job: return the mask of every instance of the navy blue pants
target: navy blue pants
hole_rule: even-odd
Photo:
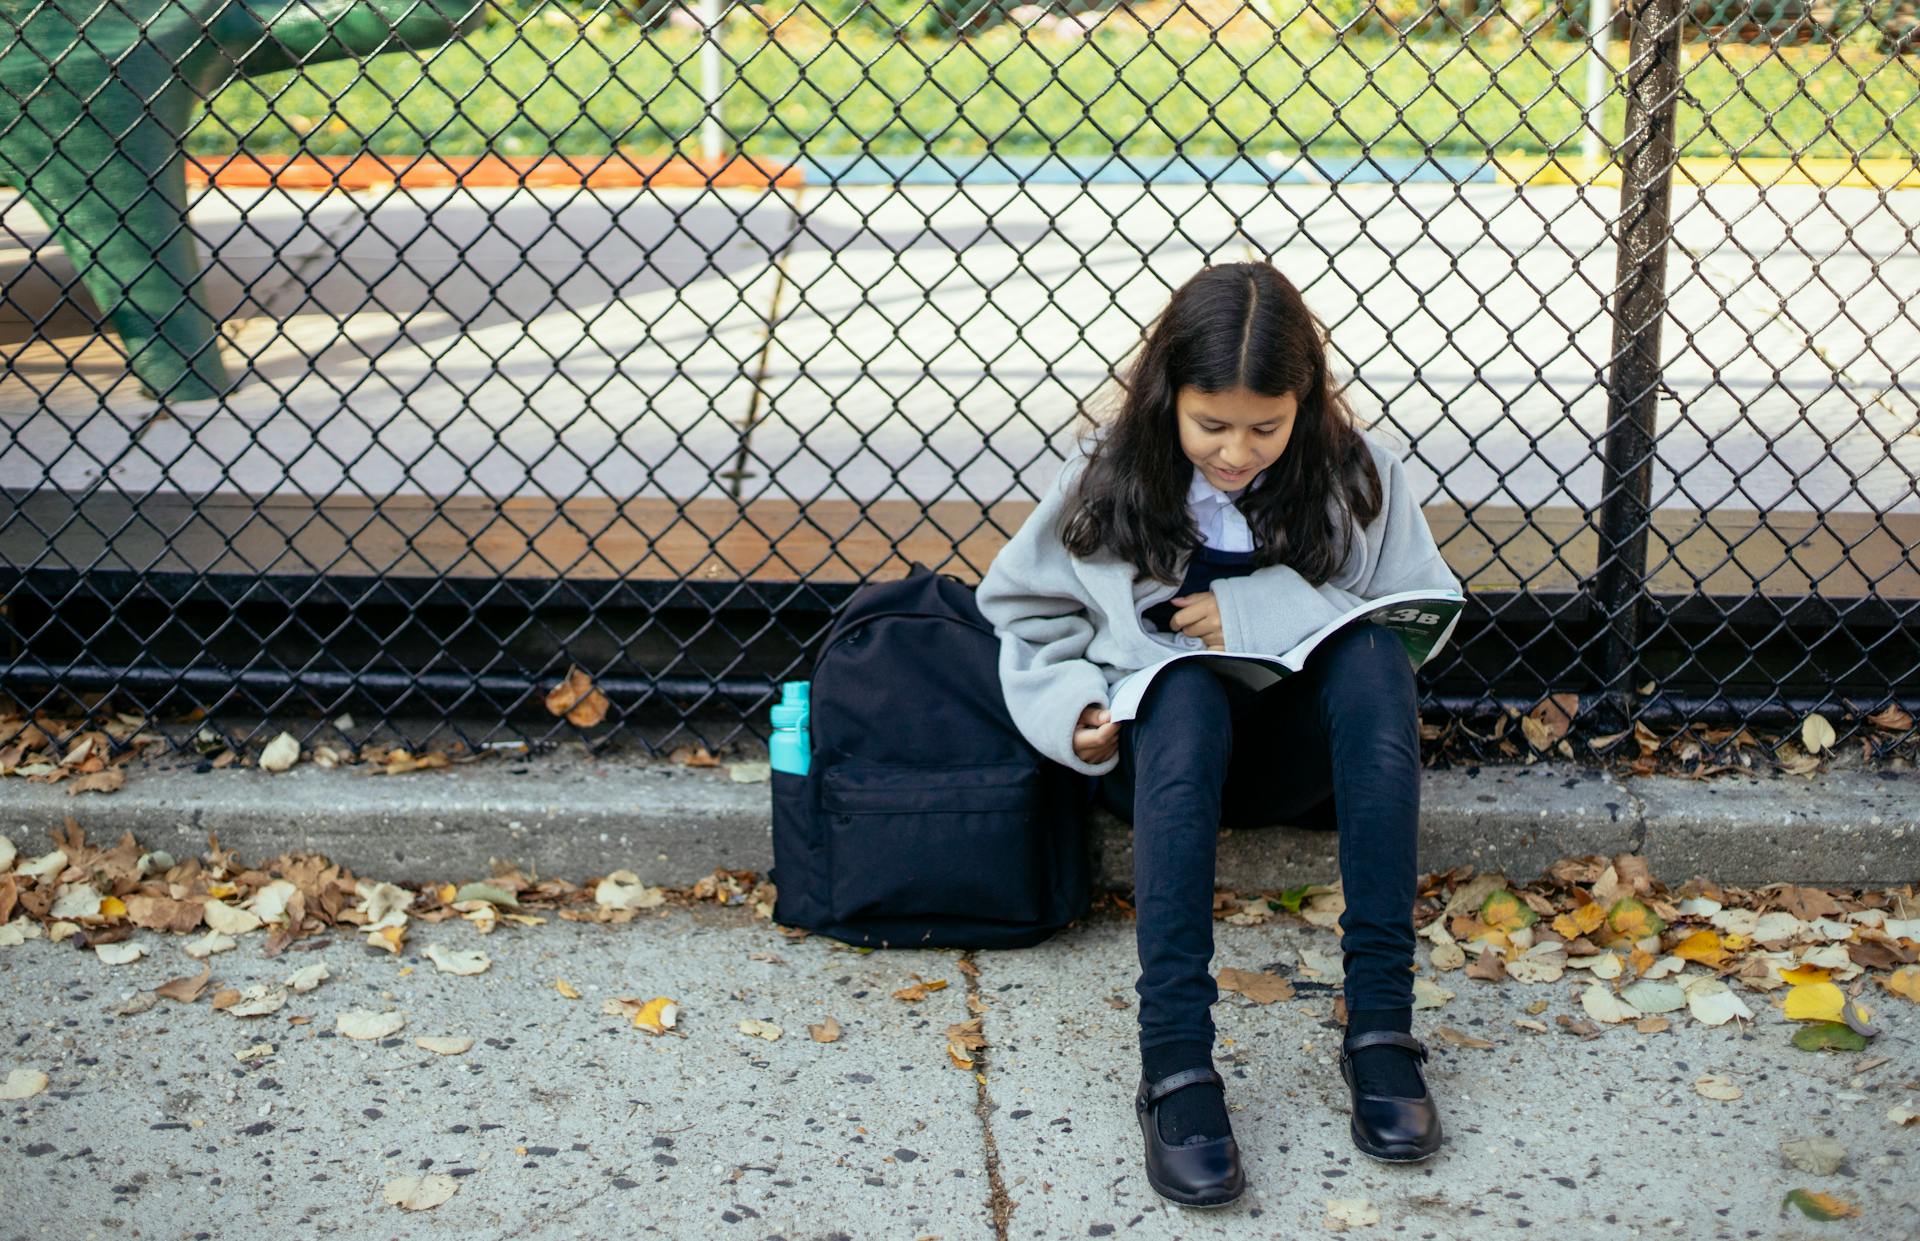
[[[1213,1038],[1213,900],[1217,829],[1321,821],[1330,797],[1346,906],[1340,922],[1348,1010],[1411,1007],[1419,779],[1419,738],[1414,674],[1405,647],[1392,633],[1366,623],[1340,631],[1315,650],[1302,671],[1257,694],[1229,685],[1195,659],[1175,664],[1154,679],[1137,718],[1121,725],[1118,766],[1099,778],[1099,794],[1110,810],[1133,823],[1140,1046]]]

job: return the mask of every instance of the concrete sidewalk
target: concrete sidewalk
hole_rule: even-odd
[[[188,856],[200,852],[210,832],[250,861],[296,850],[321,853],[361,874],[403,882],[487,874],[493,858],[575,882],[628,866],[650,883],[685,885],[719,867],[765,872],[771,863],[769,784],[735,782],[728,767],[693,768],[633,755],[597,758],[572,745],[532,759],[500,759],[398,776],[301,765],[279,776],[248,768],[196,773],[186,757],[138,764],[117,794],[68,797],[62,787],[8,780],[0,829],[29,850],[72,814],[96,841],[131,830],[144,845]],[[1430,871],[1466,864],[1529,881],[1560,856],[1639,852],[1662,880],[1676,885],[1698,872],[1732,884],[1896,885],[1920,879],[1920,776],[1910,771],[1832,771],[1810,779],[1772,775],[1695,781],[1672,777],[1623,779],[1592,767],[1543,764],[1427,771],[1423,783],[1421,866]],[[1220,841],[1218,886],[1258,891],[1332,879],[1337,873],[1334,834],[1283,827],[1226,833]],[[1132,866],[1128,827],[1102,812],[1095,823],[1100,875],[1108,887],[1130,887]]]
[[[1616,1025],[1587,1040],[1562,1031],[1555,1017],[1580,1017],[1579,980],[1532,986],[1441,976],[1456,999],[1414,1016],[1449,1137],[1438,1158],[1410,1168],[1374,1164],[1351,1147],[1328,988],[1301,972],[1300,948],[1335,951],[1336,934],[1286,917],[1258,927],[1217,924],[1217,965],[1285,973],[1296,998],[1264,1006],[1223,993],[1216,1051],[1249,1167],[1250,1191],[1230,1209],[1198,1214],[1162,1203],[1145,1183],[1131,1097],[1136,1078],[1133,925],[1102,914],[1032,950],[975,953],[971,978],[953,951],[859,952],[820,937],[789,939],[741,909],[669,907],[620,927],[558,921],[481,936],[461,921],[417,926],[403,956],[388,956],[336,931],[265,960],[259,933],[212,960],[215,988],[272,982],[321,961],[333,976],[270,1017],[237,1019],[200,1002],[117,1016],[131,996],[199,968],[181,952],[187,938],[137,933],[152,955],[124,967],[39,939],[0,952],[0,1069],[47,1073],[44,1092],[0,1106],[1,1238],[305,1236],[523,1238],[647,1235],[674,1238],[1288,1238],[1324,1235],[1329,1200],[1363,1200],[1380,1218],[1357,1236],[1493,1241],[1523,1238],[1899,1238],[1920,1235],[1920,1126],[1896,1127],[1887,1112],[1920,1105],[1920,1007],[1878,991],[1868,998],[1883,1032],[1864,1054],[1797,1052],[1774,996],[1747,994],[1757,1020],[1712,1028],[1682,1018],[1661,1034]],[[610,996],[676,998],[681,1036],[650,1036],[600,1009]],[[382,1198],[396,1177],[438,1175],[458,1188],[442,1206],[410,1214]],[[352,1009],[400,1012],[406,1026],[380,1043],[336,1036],[336,1016]],[[1796,1187],[1834,1195],[1860,1210],[1858,1218],[1816,1224],[1780,1206]],[[984,1009],[977,1076],[949,1060],[946,1028]],[[1841,1162],[1820,1173],[1786,1166],[1780,1146],[1803,1136],[1830,1139]],[[436,973],[420,954],[431,946],[489,953],[492,967],[473,978]],[[472,1049],[446,1058],[415,1046],[416,1036],[470,1037]],[[1730,1078],[1741,1097],[1719,1102],[1694,1089],[1705,1073]],[[892,996],[916,976],[949,984],[915,1003]],[[784,1029],[771,1043],[737,1030],[751,1018]],[[806,1027],[834,1017],[839,1041],[813,1042]],[[1442,1025],[1491,1047],[1447,1040]]]

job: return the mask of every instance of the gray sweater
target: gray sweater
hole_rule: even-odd
[[[1086,559],[1069,554],[1058,537],[1072,488],[1086,462],[1077,438],[1061,469],[1033,512],[996,556],[975,592],[978,605],[1000,638],[999,677],[1009,712],[1025,738],[1045,756],[1084,774],[1101,774],[1117,766],[1118,755],[1091,766],[1072,752],[1072,733],[1084,707],[1109,705],[1108,686],[1134,671],[1205,644],[1198,638],[1152,632],[1141,621],[1141,612],[1179,593],[1179,586],[1136,575],[1132,566],[1105,549]],[[1347,560],[1329,582],[1314,587],[1289,566],[1273,565],[1213,582],[1227,651],[1278,655],[1364,600],[1401,591],[1427,588],[1460,589],[1441,555],[1397,457],[1363,432],[1382,482],[1382,511],[1352,542]]]

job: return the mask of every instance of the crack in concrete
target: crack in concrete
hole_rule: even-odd
[[[1016,1203],[1009,1196],[1003,1181],[997,1144],[990,1119],[994,1106],[991,1100],[987,1076],[989,1050],[983,1048],[974,1052],[976,1089],[975,1112],[981,1127],[984,1165],[989,1187],[989,1205],[996,1241],[1008,1241],[1012,1214]],[[987,1009],[981,997],[977,958],[971,949],[961,955],[962,963],[975,967],[959,971],[965,977],[970,1010],[978,1009],[984,1032]]]

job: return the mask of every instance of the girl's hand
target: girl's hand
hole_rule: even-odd
[[[1111,720],[1110,712],[1097,704],[1089,704],[1082,711],[1076,724],[1072,742],[1073,752],[1084,762],[1096,765],[1105,761],[1117,752],[1120,723]]]
[[[1178,609],[1170,618],[1175,631],[1204,639],[1207,649],[1224,650],[1223,628],[1216,597],[1211,591],[1192,595],[1175,596],[1171,601]]]

